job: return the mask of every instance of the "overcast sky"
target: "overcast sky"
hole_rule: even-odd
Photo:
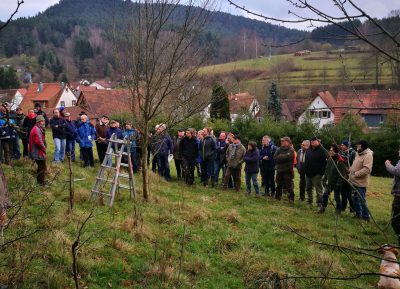
[[[288,10],[292,10],[305,15],[303,11],[295,10],[293,6],[285,0],[232,0],[237,4],[245,7],[257,13],[278,18],[290,19],[291,16],[288,15]],[[375,17],[380,18],[387,16],[390,11],[396,9],[400,9],[400,0],[352,0],[361,6],[366,12]],[[25,0],[25,3],[21,7],[16,17],[22,17],[33,16],[49,7],[59,2],[59,0]],[[17,0],[0,0],[0,20],[6,20],[15,8]],[[338,10],[331,4],[332,0],[310,0],[309,2],[314,4],[328,13],[338,15]],[[226,0],[219,0],[219,9],[229,13],[241,15],[248,17],[255,18],[254,16],[248,15],[244,12],[231,6]],[[308,28],[306,24],[301,25],[295,24],[282,24],[286,26],[304,29]]]

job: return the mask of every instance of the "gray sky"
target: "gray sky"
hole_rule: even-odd
[[[291,10],[306,15],[304,11],[295,10],[292,5],[285,0],[232,0],[237,4],[245,7],[257,13],[278,18],[289,19],[293,18],[293,16],[288,15],[288,10]],[[400,9],[400,0],[353,0],[355,3],[360,5],[366,12],[375,17],[380,18],[387,16],[390,11],[396,9]],[[25,0],[25,3],[21,7],[16,17],[22,17],[33,16],[49,7],[59,2],[59,0]],[[0,0],[0,19],[5,21],[16,7],[16,0]],[[310,0],[309,2],[316,5],[319,8],[328,13],[336,15],[338,14],[338,10],[331,4],[332,0]],[[234,14],[241,15],[248,17],[255,18],[254,16],[248,15],[244,12],[229,5],[226,0],[217,0],[221,2],[219,6],[222,11]],[[281,24],[285,26],[302,29],[307,29],[307,24]],[[271,22],[271,23],[278,24],[278,23]]]

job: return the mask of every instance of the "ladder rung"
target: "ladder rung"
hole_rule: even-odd
[[[119,184],[119,187],[122,188],[127,189],[131,189],[131,187],[127,185]]]
[[[130,178],[129,174],[121,173],[120,172],[119,176],[125,178]]]
[[[110,139],[107,141],[115,143],[124,144],[125,142],[126,141],[115,139],[116,140],[112,139]]]
[[[113,153],[107,152],[106,151],[106,155],[119,156],[120,154]],[[120,153],[123,155],[128,155],[128,153],[124,152]]]
[[[114,169],[115,171],[116,168],[112,166],[102,165],[100,166],[104,168]]]
[[[106,179],[98,177],[95,178],[98,180],[100,180],[111,183],[115,183],[114,182],[111,178],[111,181],[110,179]]]
[[[129,164],[125,163],[122,163],[121,161],[120,166],[127,167],[129,167]]]
[[[97,191],[93,190],[92,189],[92,193],[103,195],[110,197],[111,197],[111,194]]]

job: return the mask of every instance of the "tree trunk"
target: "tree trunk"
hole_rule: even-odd
[[[142,161],[142,184],[143,198],[148,201],[149,195],[149,185],[148,166],[148,148],[149,138],[146,130],[143,134]]]

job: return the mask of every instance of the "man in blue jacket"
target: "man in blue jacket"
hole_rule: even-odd
[[[276,146],[272,144],[270,136],[264,136],[262,140],[262,147],[260,153],[262,176],[264,178],[263,182],[265,186],[265,191],[264,196],[274,196],[276,191],[275,178],[275,163],[274,156],[277,150]]]
[[[66,143],[66,123],[64,119],[60,117],[60,112],[58,109],[54,109],[53,114],[53,118],[49,121],[52,131],[53,138],[55,149],[54,154],[54,158],[53,162],[56,163],[63,162],[64,160],[65,149]]]
[[[81,115],[80,118],[80,124],[77,130],[77,142],[78,142],[81,149],[82,156],[84,163],[84,167],[94,167],[93,146],[93,141],[95,138],[95,129],[93,125],[88,121],[88,117],[85,115]]]

